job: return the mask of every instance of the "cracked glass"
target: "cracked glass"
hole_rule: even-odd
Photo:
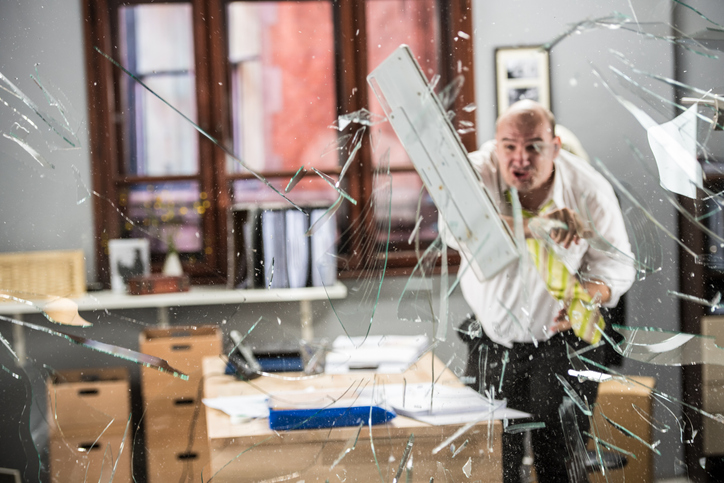
[[[0,157],[3,161],[0,255],[0,372],[3,405],[0,468],[22,481],[506,481],[517,476],[553,482],[542,442],[557,437],[556,461],[571,481],[658,481],[676,477],[697,481],[720,476],[724,436],[724,305],[721,299],[724,264],[723,85],[724,8],[701,0],[617,0],[607,4],[401,1],[317,2],[82,2],[64,6],[11,0],[0,17]],[[572,202],[565,188],[552,188],[554,208],[572,207],[565,217],[526,207],[526,191],[512,186],[499,202],[479,156],[496,134],[495,48],[536,45],[550,54],[548,71],[509,73],[530,93],[549,75],[551,107],[562,137],[568,127],[578,142],[561,141],[598,181]],[[433,127],[414,116],[408,119],[428,152],[452,141],[466,146],[475,182],[486,187],[497,225],[470,222],[468,233],[480,242],[472,248],[460,244],[464,229],[448,220],[451,206],[479,214],[461,182],[435,187],[416,162],[413,142],[395,131],[396,111],[365,79],[402,44],[408,45],[426,83],[417,96],[440,110],[445,121]],[[508,278],[490,297],[473,290],[495,276],[494,261]],[[581,236],[570,251],[555,240],[577,225]],[[500,235],[507,242],[507,257],[490,255]],[[612,235],[611,222],[626,234],[628,246]],[[566,169],[559,163],[554,180],[565,184]],[[125,281],[120,290],[109,291],[114,275]],[[560,344],[555,362],[546,355],[552,344]],[[601,214],[620,210],[618,222]],[[117,238],[132,242],[119,253]],[[541,322],[541,306],[554,315]],[[436,168],[451,173],[443,158]],[[521,456],[509,464],[503,453]]]

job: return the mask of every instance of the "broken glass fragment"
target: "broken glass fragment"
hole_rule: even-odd
[[[316,233],[322,225],[324,225],[329,219],[333,217],[336,212],[342,204],[343,198],[340,194],[333,204],[326,210],[324,214],[312,222],[310,228],[306,231],[305,236],[310,236]]]
[[[452,458],[455,458],[462,450],[466,448],[469,442],[469,440],[467,439],[456,449],[452,455]]]
[[[50,301],[46,303],[41,307],[31,301],[5,294],[0,293],[0,298],[30,306],[36,309],[51,322],[64,325],[72,325],[85,327],[93,325],[79,316],[77,303],[69,299],[61,297],[54,298]]]
[[[587,416],[592,416],[593,414],[587,402],[583,400],[580,396],[570,384],[560,375],[556,373],[556,377],[563,387],[566,393],[576,405],[583,414]]]
[[[652,417],[652,416],[635,404],[632,404],[632,409],[645,421],[653,428],[661,433],[665,433],[669,431],[670,427],[669,425],[660,422]]]
[[[387,121],[385,117],[371,112],[365,108],[354,112],[341,115],[338,118],[330,127],[337,130],[342,131],[351,123],[356,123],[365,126],[373,126]]]
[[[0,315],[0,319],[13,324],[63,338],[75,344],[81,345],[106,354],[126,360],[131,361],[162,372],[166,372],[174,376],[188,381],[188,376],[172,367],[164,360],[157,357],[141,353],[117,346],[55,330],[34,324],[18,320]]]
[[[585,445],[582,438],[578,424],[573,401],[569,398],[565,397],[562,404],[559,407],[559,416],[563,429],[567,453],[566,462],[566,466],[569,481],[575,482],[580,481],[587,481],[586,462],[588,458]]]
[[[472,459],[470,456],[462,469],[464,471],[463,472],[467,478],[470,478],[472,474]]]
[[[356,445],[362,428],[365,422],[360,422],[356,432],[347,442],[345,446],[333,463],[330,467],[330,471],[331,470],[340,463],[345,456],[356,448]]]
[[[508,434],[516,434],[527,431],[546,428],[545,422],[532,422],[530,423],[522,423],[518,424],[510,425],[505,428],[504,432]]]
[[[673,234],[664,226],[649,212],[640,204],[637,200],[610,171],[598,158],[595,158],[596,165],[602,173],[617,190],[621,194],[622,194],[641,210],[650,221],[654,223],[658,229],[665,233],[668,237],[675,241],[688,253],[693,257],[696,263],[701,263],[700,256],[694,252],[675,235]]]
[[[355,132],[354,136],[350,142],[351,148],[349,152],[348,156],[342,168],[339,176],[337,181],[334,186],[338,188],[347,171],[351,165],[355,158],[357,153],[361,147],[364,134],[367,128],[364,126]]]
[[[312,166],[312,170],[333,188],[339,193],[339,195],[345,198],[353,204],[357,206],[357,201],[347,194],[345,191],[338,187],[338,182],[336,182],[329,176],[313,167]]]
[[[297,171],[292,177],[287,185],[285,189],[285,193],[289,193],[301,180],[308,172],[304,166],[301,166]]]
[[[442,89],[438,95],[440,102],[445,110],[450,109],[453,105],[459,94],[464,84],[465,80],[463,75],[457,75],[449,84]]]
[[[596,436],[584,431],[583,434],[594,440],[597,445],[600,444],[608,449],[613,450],[631,457],[637,459],[636,455],[619,447],[616,446],[601,439]]]
[[[29,154],[42,166],[46,168],[55,169],[54,165],[46,160],[38,151],[24,141],[12,134],[2,133],[3,137],[14,142],[20,146],[24,150]]]
[[[18,88],[6,77],[0,72],[0,82],[3,82],[7,87],[0,85],[0,87],[9,92],[22,101],[28,107],[32,110],[57,134],[72,147],[79,147],[80,144],[75,134],[68,129],[51,116],[45,113],[26,95]]]
[[[46,89],[40,79],[40,75],[38,69],[39,64],[35,64],[35,74],[30,76],[43,93],[47,102],[51,106],[56,108],[60,114],[66,127],[67,131],[72,133],[70,123],[66,114],[67,109],[65,107],[61,102]]]
[[[643,439],[621,425],[615,422],[601,412],[601,416],[611,425],[623,434],[628,437],[635,439],[657,454],[661,455],[660,451],[656,447],[660,444],[660,440],[653,443],[649,443]]]
[[[724,349],[718,346],[714,337],[700,335],[666,331],[656,328],[647,327],[639,328],[614,325],[614,330],[623,336],[624,340],[614,346],[615,350],[625,357],[636,360],[653,364],[664,365],[711,364],[724,365]]]
[[[403,470],[407,467],[408,459],[410,458],[411,454],[412,447],[414,443],[414,433],[411,433],[405,448],[403,452],[397,472],[393,479],[393,483],[398,483],[402,475]]]

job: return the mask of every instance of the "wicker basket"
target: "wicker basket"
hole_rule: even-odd
[[[72,298],[82,297],[86,291],[86,279],[83,252],[79,250],[71,251],[49,251],[4,253],[0,254],[0,291],[21,298],[37,298],[41,296],[60,296]]]

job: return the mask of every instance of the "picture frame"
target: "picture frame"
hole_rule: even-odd
[[[538,46],[523,46],[519,47],[500,47],[495,49],[496,83],[497,110],[499,116],[514,102],[524,99],[533,99],[549,109],[551,108],[550,71],[549,52]]]
[[[111,290],[116,293],[126,293],[128,288],[128,279],[133,276],[146,275],[150,275],[150,246],[149,239],[114,239],[109,241],[109,256],[111,280]]]

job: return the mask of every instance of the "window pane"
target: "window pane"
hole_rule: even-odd
[[[151,89],[190,119],[196,121],[196,105],[192,25],[192,10],[190,4],[168,4],[164,5],[145,5],[121,8],[121,43],[125,48],[123,59],[124,66]],[[137,82],[127,76],[122,76],[124,114],[125,169],[127,174],[152,176],[196,174],[198,168],[197,133],[192,125]]]
[[[168,182],[166,183],[132,185],[126,192],[121,193],[120,206],[128,206],[127,214],[137,227],[126,222],[125,228],[128,236],[135,238],[146,238],[150,240],[152,254],[166,254],[168,244],[172,241],[180,254],[198,254],[203,251],[202,215],[210,205],[205,193],[200,193],[197,182]]]
[[[417,222],[416,218],[417,208],[422,182],[416,172],[397,172],[392,176],[392,189],[391,210],[383,204],[375,205],[375,217],[379,226],[385,227],[378,232],[378,242],[383,243],[387,240],[387,232],[386,228],[390,211],[392,219],[390,242],[406,244]],[[420,209],[421,223],[419,230],[419,237],[421,242],[429,242],[435,239],[438,233],[438,218],[437,209],[426,190],[422,194]],[[385,176],[380,176],[377,180],[382,183],[386,183]]]
[[[423,0],[412,2],[408,0],[366,0],[366,7],[368,67],[371,71],[403,43],[409,45],[426,76],[431,80],[438,72],[438,55],[440,43],[438,12],[436,0]],[[407,155],[389,123],[382,123],[372,128],[372,142],[374,146],[373,165],[377,166],[384,153],[389,149],[389,163],[391,167],[409,167],[412,171],[392,173],[392,204],[391,208],[392,224],[391,241],[406,244],[416,224],[415,217],[419,194],[422,183]],[[424,191],[421,209],[423,219],[420,229],[420,241],[432,241],[437,235],[437,212],[428,194]],[[379,206],[374,213],[378,224],[386,225],[389,216],[388,207]],[[368,87],[371,112],[381,115],[385,115],[373,93]]]
[[[337,133],[328,127],[336,117],[334,66],[334,46],[331,2],[232,2],[228,8],[230,69],[232,77],[234,150],[249,166],[259,171],[295,171],[302,165],[311,165],[321,169],[335,168],[340,161],[332,154],[320,157],[326,146],[335,141]],[[234,163],[229,166],[230,172],[240,172],[239,166]]]
[[[421,0],[413,2],[406,0],[367,0],[366,7],[368,65],[370,71],[376,67],[403,43],[410,47],[425,74],[430,79],[438,72],[439,30],[438,13],[435,0]],[[412,166],[404,150],[397,140],[394,132],[388,122],[379,125],[376,142],[383,150],[390,149],[390,167]],[[385,116],[372,91],[368,88],[368,97],[370,101],[370,109],[373,113]]]

